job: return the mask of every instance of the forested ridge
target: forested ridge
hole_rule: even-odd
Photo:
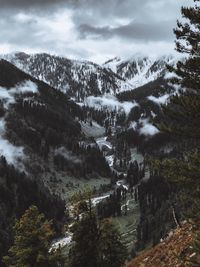
[[[1,222],[0,225],[1,236],[0,240],[1,244],[1,257],[4,255],[12,242],[13,236],[12,226],[15,220],[20,217],[29,206],[35,205],[39,208],[40,212],[44,212],[48,219],[53,219],[53,225],[56,231],[55,234],[61,233],[65,217],[65,202],[57,195],[52,195],[42,177],[48,169],[49,159],[49,154],[60,146],[74,157],[80,159],[73,163],[70,157],[67,158],[61,154],[53,154],[53,170],[60,171],[66,170],[69,176],[85,178],[88,175],[94,172],[100,175],[109,175],[110,171],[108,166],[100,150],[96,147],[91,148],[79,144],[85,138],[81,131],[81,127],[78,121],[84,119],[83,113],[78,105],[77,105],[61,92],[40,81],[35,79],[21,71],[11,64],[2,59],[0,62],[0,87],[11,93],[14,87],[26,86],[26,81],[30,81],[37,86],[37,92],[16,92],[14,101],[7,106],[3,99],[1,102],[1,119],[5,124],[5,129],[3,133],[4,138],[17,149],[23,147],[23,155],[19,161],[12,164],[7,162],[5,157],[1,156],[0,197]]]
[[[147,240],[152,238],[151,217],[154,213],[155,199],[148,196],[152,190],[151,183],[155,181],[155,177],[159,178],[164,191],[159,187],[161,195],[164,199],[158,202],[160,207],[157,210],[159,217],[154,216],[154,225],[158,223],[157,229],[159,229],[159,225],[167,225],[170,221],[169,215],[172,222],[174,219],[174,226],[181,228],[174,234],[177,235],[177,240],[172,238],[163,245],[163,250],[170,254],[170,246],[174,245],[174,249],[178,251],[177,258],[172,258],[168,255],[171,264],[165,258],[159,250],[159,246],[155,248],[155,261],[148,260],[155,266],[160,262],[161,256],[165,262],[164,266],[199,266],[199,169],[199,126],[200,119],[199,74],[199,22],[200,14],[199,1],[198,0],[193,7],[183,7],[181,11],[182,15],[187,21],[185,22],[178,21],[177,28],[173,31],[176,35],[176,49],[178,52],[188,54],[188,58],[183,61],[179,61],[175,67],[169,66],[169,70],[175,74],[171,81],[172,84],[176,84],[179,88],[179,93],[171,98],[169,104],[163,107],[163,119],[157,124],[160,130],[166,133],[174,138],[178,138],[179,145],[171,156],[157,157],[151,159],[152,175],[146,186],[142,185],[141,190],[147,190],[145,194],[149,200],[145,200],[144,193],[141,201],[142,213],[147,220],[140,223],[139,233],[143,229],[142,235],[138,236],[140,241],[141,237]],[[191,228],[186,230],[189,234],[185,235],[181,231],[184,218],[192,223]],[[139,266],[139,258],[135,260],[127,266]],[[178,238],[182,239],[183,248],[181,248]],[[153,191],[159,185],[159,181],[153,186]],[[143,266],[149,266],[147,261]],[[155,234],[153,236],[153,242],[155,239]],[[153,195],[157,195],[157,190]],[[192,239],[187,239],[188,235]],[[157,230],[156,235],[160,233]],[[149,185],[151,190],[149,191]]]

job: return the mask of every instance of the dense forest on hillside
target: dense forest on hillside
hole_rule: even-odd
[[[65,213],[65,203],[60,199],[56,196],[52,196],[39,178],[34,180],[27,176],[26,174],[15,169],[15,167],[7,163],[5,158],[1,156],[0,163],[0,218],[1,216],[0,225],[0,258],[6,253],[12,242],[13,238],[13,234],[12,227],[15,221],[15,219],[21,217],[24,212],[29,206],[34,204],[43,212],[44,212],[48,219],[52,219],[54,223],[54,227],[58,235],[61,231]],[[0,262],[0,267],[2,265],[1,260]]]
[[[108,165],[102,153],[97,146],[91,147],[84,145],[84,136],[81,132],[81,127],[78,121],[84,120],[84,114],[79,106],[69,99],[66,95],[42,82],[35,79],[21,71],[6,61],[0,60],[0,86],[13,101],[7,104],[7,99],[1,100],[1,121],[3,126],[1,133],[8,148],[13,147],[13,163],[8,163],[4,157],[1,157],[0,184],[0,208],[1,214],[0,231],[1,235],[0,258],[5,254],[13,240],[13,235],[12,226],[15,220],[20,217],[29,206],[36,205],[40,211],[44,213],[48,219],[52,219],[56,234],[61,233],[64,221],[65,206],[65,202],[55,195],[51,194],[42,178],[49,167],[50,155],[53,159],[53,170],[58,171],[65,171],[67,175],[74,177],[85,178],[94,173],[98,176],[109,176],[110,170]],[[14,152],[22,146],[23,150],[21,153],[21,159],[16,162],[14,158]],[[25,91],[20,92],[20,88],[24,88]],[[32,86],[34,90],[28,88]],[[58,154],[53,152],[58,150]]]
[[[199,148],[200,144],[199,139],[200,100],[199,89],[199,26],[200,8],[198,5],[198,0],[197,4],[192,8],[183,7],[181,11],[183,17],[187,19],[187,23],[178,21],[177,27],[174,31],[177,39],[176,44],[176,48],[178,52],[188,54],[188,58],[184,61],[179,61],[175,67],[169,67],[169,70],[175,74],[170,83],[176,84],[179,88],[179,93],[172,97],[168,105],[163,107],[163,119],[158,125],[159,129],[170,136],[177,138],[176,149],[171,155],[165,155],[156,159],[151,159],[152,173],[150,179],[139,187],[139,195],[141,211],[141,221],[138,227],[138,245],[143,246],[143,242],[148,243],[151,238],[154,244],[159,241],[166,227],[173,228],[172,223],[169,227],[169,222],[174,220],[174,226],[178,227],[182,227],[182,220],[186,219],[192,222],[194,229],[197,233],[193,235],[194,242],[190,247],[193,253],[188,260],[186,257],[189,246],[185,246],[185,251],[181,257],[180,262],[181,266],[199,266],[199,169]],[[137,265],[137,260],[133,262],[133,266]],[[154,224],[152,228],[151,222]],[[148,266],[148,263],[143,265]],[[166,264],[163,266],[170,266]]]

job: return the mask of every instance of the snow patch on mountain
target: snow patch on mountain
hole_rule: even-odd
[[[163,76],[168,72],[166,68],[166,64],[173,65],[174,65],[177,60],[172,56],[171,55],[167,56],[157,57],[150,57],[138,55],[135,55],[131,57],[126,59],[115,58],[103,64],[104,67],[106,67],[114,72],[123,78],[133,89],[141,86],[157,79]]]
[[[66,237],[64,237],[53,242],[49,251],[51,252],[52,250],[54,251],[56,250],[64,247],[71,244],[72,240],[72,234],[66,233]]]
[[[104,63],[103,66],[105,66],[105,67],[110,69],[111,70],[115,73],[117,73],[117,65],[121,63],[119,62],[123,62],[122,61],[120,57],[116,57],[114,58],[109,60]]]

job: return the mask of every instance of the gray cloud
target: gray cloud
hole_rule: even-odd
[[[183,5],[187,5],[193,1],[191,0],[181,0],[183,2],[171,0],[103,0],[99,1],[89,0],[75,1],[73,5],[76,10],[74,14],[73,19],[79,33],[80,38],[85,39],[93,38],[94,39],[106,39],[114,37],[124,38],[127,40],[155,41],[174,40],[173,29],[176,25],[177,18],[180,17],[180,7]]]
[[[109,26],[101,27],[95,27],[90,25],[84,24],[80,25],[79,28],[80,37],[84,39],[87,38],[98,38],[102,39],[107,38],[111,38],[114,36],[118,36],[116,37],[142,41],[155,41],[168,40],[172,40],[172,29],[174,25],[173,22],[163,22],[159,24],[158,23],[154,23],[148,24],[131,22],[130,24],[121,26],[119,27],[113,27],[113,28]]]
[[[0,53],[6,51],[19,50],[35,52],[44,51],[76,58],[85,58],[94,60],[132,53],[140,51],[151,52],[152,48],[155,47],[155,51],[163,47],[163,51],[167,50],[167,47],[172,47],[174,37],[172,29],[176,26],[176,20],[180,15],[180,7],[192,2],[192,0],[183,0],[179,1],[171,0],[32,0],[0,0],[0,26],[1,30],[0,39]]]
[[[37,6],[44,7],[42,6],[47,6],[51,4],[53,5],[66,2],[65,1],[65,0],[33,0],[35,1],[27,0],[0,0],[0,4],[1,8],[22,8],[24,9],[28,7],[29,8],[35,7]]]

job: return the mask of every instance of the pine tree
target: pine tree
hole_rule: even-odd
[[[49,252],[50,246],[51,241],[54,234],[52,227],[51,222],[46,220],[44,215],[39,213],[37,206],[31,206],[24,214],[21,219],[17,221],[14,227],[15,237],[13,246],[8,250],[8,255],[3,258],[4,263],[9,267],[58,267],[63,266],[63,259],[61,255],[59,250],[56,252],[52,251],[51,253]]]
[[[180,87],[179,95],[172,97],[169,105],[164,107],[163,106],[164,116],[164,120],[159,126],[161,130],[168,132],[172,136],[180,137],[178,141],[187,144],[180,154],[179,159],[169,160],[165,160],[159,167],[162,171],[170,180],[178,185],[183,193],[186,205],[187,205],[190,198],[190,210],[192,210],[189,215],[191,217],[200,218],[200,209],[198,210],[198,206],[200,207],[199,176],[200,177],[199,163],[200,153],[200,72],[200,7],[196,5],[190,8],[182,7],[182,15],[186,22],[182,23],[178,21],[176,30],[174,31],[177,39],[176,44],[176,49],[181,53],[187,53],[188,55],[187,59],[178,62],[176,67],[170,68],[177,75],[171,81]],[[198,0],[193,2],[200,2]]]
[[[200,138],[200,65],[200,7],[197,5],[189,8],[183,7],[181,11],[183,18],[187,20],[185,23],[177,22],[177,27],[174,31],[177,39],[176,44],[176,50],[181,53],[188,53],[187,59],[179,61],[175,67],[169,67],[170,71],[174,72],[177,75],[170,81],[179,86],[180,94],[172,97],[170,105],[164,108],[165,120],[161,125],[161,128],[171,134],[198,139]],[[199,2],[199,0],[194,0],[194,2]]]
[[[178,85],[180,90],[178,95],[172,97],[171,102],[167,107],[164,107],[164,122],[160,125],[160,129],[166,131],[173,136],[179,136],[182,141],[187,139],[187,146],[184,150],[190,150],[190,152],[182,151],[182,156],[178,159],[166,160],[160,164],[159,168],[170,180],[178,185],[182,194],[183,203],[187,211],[187,216],[193,219],[194,223],[199,222],[200,216],[200,161],[200,93],[200,13],[199,0],[194,0],[195,5],[191,7],[183,7],[181,11],[184,22],[177,21],[177,27],[174,31],[176,35],[176,49],[178,52],[187,54],[187,58],[177,63],[176,67],[168,68],[176,74],[175,78],[172,79],[172,83]],[[195,260],[192,259],[191,266],[200,266],[200,234],[198,234],[193,247],[195,254]]]
[[[112,222],[112,221],[108,219],[98,223],[95,213],[92,211],[84,213],[80,221],[76,222],[73,228],[73,244],[69,254],[69,266],[72,267],[119,267],[123,266],[127,256],[127,251],[126,247],[121,240],[121,236],[118,230]]]
[[[73,231],[73,240],[74,244],[72,248],[71,249],[69,258],[70,266],[71,267],[97,267],[99,266],[98,245],[98,240],[99,236],[97,222],[96,217],[94,214],[86,213],[81,220],[75,223]]]
[[[112,223],[111,219],[106,219],[101,222],[100,229],[99,251],[100,252],[101,260],[101,267],[122,267],[127,257],[127,249],[126,247],[121,240],[121,236],[118,230],[114,224]]]

